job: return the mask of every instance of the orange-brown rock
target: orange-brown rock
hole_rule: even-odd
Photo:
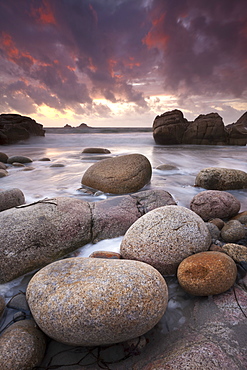
[[[112,259],[120,259],[121,257],[121,255],[120,254],[116,252],[106,251],[93,251],[95,252],[91,253],[89,257],[91,258],[95,258]]]
[[[177,273],[179,283],[185,291],[193,295],[200,296],[208,296],[222,293],[228,290],[234,283],[236,279],[237,273],[236,265],[232,258],[225,254],[220,252],[208,251],[195,254],[188,257],[180,263]]]

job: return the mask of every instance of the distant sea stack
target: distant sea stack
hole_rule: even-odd
[[[169,111],[157,116],[153,123],[153,136],[156,144],[165,145],[194,144],[192,145],[236,145],[243,146],[247,144],[247,111],[240,117],[238,121],[229,125],[225,126],[221,116],[217,113],[211,113],[204,115],[200,115],[193,121],[189,121],[184,117],[182,112],[176,109],[176,110]]]
[[[13,144],[22,140],[28,139],[32,136],[45,136],[45,131],[42,125],[38,123],[33,119],[29,117],[24,116],[17,114],[0,114],[0,145],[4,145]]]

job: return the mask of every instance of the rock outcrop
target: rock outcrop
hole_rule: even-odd
[[[166,145],[188,144],[201,145],[246,145],[247,141],[247,112],[235,123],[225,126],[221,117],[218,113],[211,113],[204,115],[200,115],[193,121],[187,121],[182,112],[176,109],[172,111],[166,112],[156,117],[153,123],[153,135],[154,139],[157,144]]]
[[[0,114],[0,145],[4,145],[16,143],[17,141],[29,139],[32,136],[45,136],[45,131],[42,125],[36,122],[35,120],[28,117],[17,114]]]
[[[45,336],[33,321],[34,320],[22,320],[17,322],[16,322],[9,327],[5,331],[0,338],[0,366],[1,370],[9,370],[32,369],[38,365],[41,361],[44,355],[46,347],[46,341]]]

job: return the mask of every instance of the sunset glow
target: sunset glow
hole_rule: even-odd
[[[181,109],[189,121],[200,114],[218,112],[226,124],[234,122],[247,110],[247,48],[246,38],[247,22],[245,1],[217,0],[217,7],[207,2],[189,0],[175,3],[169,0],[108,1],[104,4],[97,0],[74,1],[26,0],[21,2],[0,0],[0,23],[1,113],[12,112],[30,116],[47,126],[62,126],[67,123],[76,126],[83,122],[95,126],[151,126],[156,115],[172,109]]]

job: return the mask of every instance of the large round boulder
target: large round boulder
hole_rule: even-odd
[[[43,358],[45,352],[46,346],[46,342],[45,335],[40,331],[32,320],[23,320],[14,323],[1,335],[0,340],[0,366],[1,370],[9,370],[32,369],[40,364]]]
[[[49,337],[66,344],[84,346],[106,345],[120,342],[140,336],[150,330],[162,317],[166,309],[168,297],[166,282],[159,272],[149,265],[136,261],[131,261],[78,257],[57,261],[43,268],[30,280],[26,294],[30,309],[37,324]]]
[[[23,193],[20,189],[16,188],[12,188],[14,189],[2,190],[0,188],[0,211],[1,211],[24,204],[25,202],[25,197]]]
[[[91,188],[97,189],[107,193],[120,194],[124,194],[138,191],[146,185],[150,181],[152,173],[152,168],[150,162],[144,155],[138,154],[130,154],[111,158],[109,158],[96,163],[89,167],[84,174],[81,181],[83,185],[85,185]]]
[[[195,213],[184,207],[171,205],[158,208],[148,213],[137,220],[127,231],[122,241],[120,248],[120,252],[123,258],[137,260],[145,262],[151,265],[157,269],[164,275],[168,275],[175,274],[179,263],[185,258],[194,253],[208,250],[211,242],[211,238],[209,230],[201,218]]]
[[[44,266],[86,244],[91,241],[91,211],[88,202],[73,198],[59,197],[59,198],[44,200],[32,204],[20,206],[0,212],[0,222],[1,226],[0,231],[0,284],[4,283],[33,270]]]
[[[247,173],[243,171],[235,169],[223,168],[214,167],[210,167],[202,170],[197,174],[195,181],[195,186],[201,187],[210,190],[230,190],[247,188]]]
[[[178,268],[177,275],[179,283],[185,291],[193,295],[200,296],[208,296],[222,293],[228,290],[235,282],[237,275],[237,268],[235,263],[231,257],[223,253],[214,251],[203,252],[198,253],[188,257],[182,261]]]
[[[191,210],[198,214],[203,220],[207,221],[211,219],[218,218],[222,219],[226,218],[230,218],[234,216],[239,212],[241,205],[240,201],[235,197],[231,194],[227,192],[214,190],[210,190],[206,191],[203,191],[193,197],[191,201],[190,206]]]

